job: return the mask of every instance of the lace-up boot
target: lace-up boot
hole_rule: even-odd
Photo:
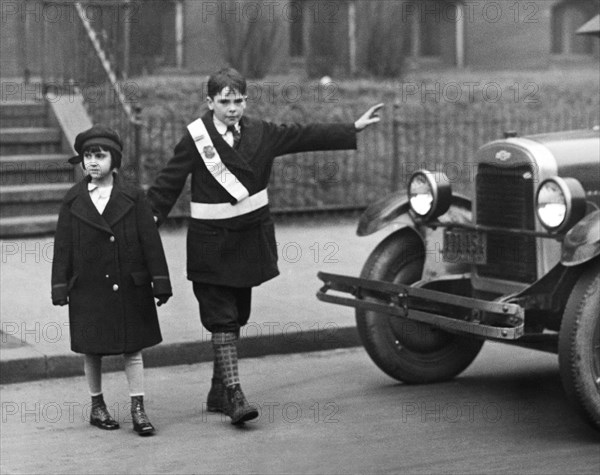
[[[103,395],[100,394],[96,396],[92,396],[92,404],[90,416],[90,424],[104,430],[114,430],[120,427],[117,421],[114,420],[110,414],[103,399]]]
[[[224,409],[227,401],[225,387],[221,379],[213,377],[211,383],[211,387],[208,394],[207,399],[206,407],[208,412],[216,412],[220,413],[224,412]]]
[[[133,424],[133,429],[141,436],[145,436],[154,434],[155,430],[154,426],[150,423],[149,419],[146,414],[144,408],[143,400],[143,396],[131,396],[131,412]]]
[[[249,404],[241,388],[240,384],[235,384],[226,388],[227,396],[227,404],[226,413],[231,419],[231,423],[235,425],[241,424],[247,421],[257,418],[259,415],[257,408]]]

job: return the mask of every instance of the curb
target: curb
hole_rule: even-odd
[[[355,327],[340,327],[333,332],[329,329],[311,332],[310,338],[300,333],[243,338],[238,341],[239,358],[251,358],[282,354],[299,353],[330,350],[360,346],[361,344]],[[74,353],[62,355],[32,357],[0,361],[0,384],[6,384],[54,378],[80,376],[84,374],[81,355]],[[208,362],[213,360],[212,345],[210,341],[161,344],[143,351],[145,368],[158,367]],[[123,362],[119,354],[103,358],[103,373],[123,370]]]

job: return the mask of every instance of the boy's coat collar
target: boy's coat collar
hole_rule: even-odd
[[[213,121],[213,115],[212,111],[208,111],[202,118],[205,125],[223,163],[231,170],[236,169],[240,169],[248,171],[254,171],[246,159],[253,157],[257,151],[260,141],[260,136],[263,128],[254,126],[244,115],[238,123],[241,129],[242,139],[239,145],[238,149],[232,149],[217,130]]]

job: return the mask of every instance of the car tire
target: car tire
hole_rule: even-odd
[[[597,262],[584,271],[575,284],[567,301],[563,314],[559,335],[558,350],[560,374],[565,391],[568,397],[574,404],[580,414],[596,428],[600,430],[600,266]]]
[[[406,383],[432,383],[451,379],[469,366],[479,352],[483,344],[483,340],[472,336],[462,336],[446,332],[430,325],[364,309],[357,309],[356,314],[357,327],[361,341],[370,357],[380,369],[393,378]],[[403,229],[392,234],[379,244],[366,261],[361,274],[362,278],[373,279],[405,284],[411,284],[421,279],[425,258],[423,243],[417,233],[411,229]]]

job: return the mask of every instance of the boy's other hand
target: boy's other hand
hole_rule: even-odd
[[[170,296],[171,295],[158,295],[157,297],[156,295],[157,302],[157,306],[159,306],[159,307],[164,304],[169,300]]]
[[[384,103],[380,103],[368,109],[354,124],[357,131],[360,131],[371,125],[380,122],[380,117],[378,116],[378,112],[384,105]]]

